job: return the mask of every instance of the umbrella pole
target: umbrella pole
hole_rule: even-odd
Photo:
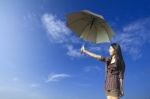
[[[111,45],[113,43],[111,39],[110,42]]]
[[[86,43],[85,41],[82,45],[84,47]]]

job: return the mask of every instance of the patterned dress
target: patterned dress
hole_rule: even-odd
[[[102,61],[106,62],[106,66],[105,64],[106,68],[105,67],[106,72],[106,76],[105,83],[105,87],[104,87],[106,92],[109,91],[113,90],[117,90],[120,91],[120,81],[119,80],[124,78],[124,73],[123,72],[119,70],[118,65],[118,60],[116,59],[114,63],[111,63],[112,56],[111,58],[111,56],[107,57],[101,56],[103,57],[99,60]]]

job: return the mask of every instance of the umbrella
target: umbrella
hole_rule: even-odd
[[[75,32],[78,37],[79,35],[79,37],[84,39],[95,43],[106,42],[111,42],[112,37],[114,34],[113,30],[111,28],[108,24],[104,19],[103,16],[99,15],[87,10],[81,10],[81,11],[68,14],[67,17],[67,25],[71,30]]]

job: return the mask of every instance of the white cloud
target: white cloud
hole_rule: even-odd
[[[66,42],[65,41],[69,38],[67,38],[70,34],[70,30],[66,27],[65,22],[56,17],[55,15],[51,14],[44,14],[41,19],[43,24],[44,24],[45,27],[47,31],[48,35],[49,38],[51,42],[60,43]]]
[[[67,50],[67,55],[73,57],[81,57],[83,55],[80,53],[80,49],[76,49],[72,46],[74,45],[66,45],[68,52]]]
[[[69,74],[62,73],[56,74],[57,73],[52,73],[48,75],[48,79],[45,81],[46,83],[55,81],[59,81],[66,78],[71,77]]]
[[[56,43],[61,44],[67,48],[67,52],[66,52],[68,56],[75,57],[79,57],[81,56],[80,51],[80,50],[74,48],[73,45],[73,44],[82,44],[82,42],[80,38],[74,35],[71,35],[71,31],[66,27],[65,22],[61,20],[56,16],[52,14],[44,14],[41,19],[43,24],[47,31],[48,37],[51,43]],[[68,44],[72,44],[72,45],[68,45]]]
[[[150,43],[150,23],[149,25],[150,21],[150,17],[146,18],[138,20],[135,21],[130,23],[123,27],[124,28],[120,31],[119,32],[113,40],[113,41],[118,42],[121,44],[122,50],[126,52],[131,55],[134,60],[139,59],[142,55],[142,49],[143,45],[147,43],[147,44]]]

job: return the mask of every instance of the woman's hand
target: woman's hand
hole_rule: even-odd
[[[85,50],[84,45],[83,44],[80,50],[82,54],[83,52],[84,54]]]
[[[121,91],[120,96],[124,96],[124,91],[122,87],[120,90],[120,93]]]
[[[123,84],[123,79],[120,79],[120,87],[121,95],[119,96],[123,96],[124,95]]]
[[[123,86],[121,84],[120,88],[120,92],[121,92],[120,96],[123,96],[124,94]]]

